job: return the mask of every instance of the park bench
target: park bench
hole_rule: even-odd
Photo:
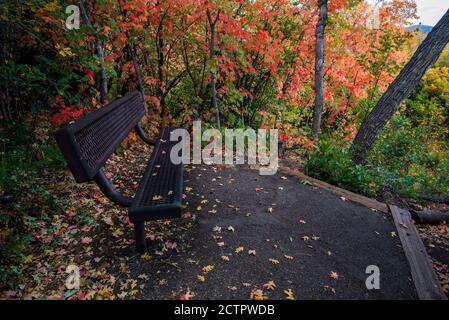
[[[111,103],[87,115],[81,119],[60,129],[55,136],[57,142],[77,183],[94,180],[106,197],[116,204],[127,207],[130,221],[134,224],[136,245],[136,251],[141,252],[146,250],[145,221],[180,217],[181,213],[183,178],[183,164],[174,165],[170,159],[170,151],[177,141],[170,141],[170,134],[176,128],[166,127],[161,129],[158,138],[150,139],[144,131],[139,122],[145,113],[145,107],[142,95],[138,92],[134,92]],[[144,174],[134,197],[125,196],[116,190],[102,169],[103,165],[133,129],[145,143],[154,147]]]

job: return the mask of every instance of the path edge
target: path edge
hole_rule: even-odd
[[[369,208],[385,213],[390,213],[386,204],[378,201],[344,189],[335,186],[317,179],[310,177],[299,171],[295,170],[285,167],[280,167],[279,170],[283,173],[290,175],[296,176],[303,180],[307,180],[316,186],[344,197],[348,200],[362,205]]]
[[[409,211],[390,204],[389,207],[405,254],[410,267],[413,280],[418,296],[419,300],[448,300],[442,289],[437,275],[432,265],[431,260],[427,252]]]

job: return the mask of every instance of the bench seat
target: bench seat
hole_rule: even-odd
[[[170,141],[170,132],[177,128],[171,127],[162,128],[150,158],[145,172],[135,196],[129,209],[128,209],[130,221],[135,222],[163,219],[176,218],[181,217],[182,203],[183,173],[183,168],[182,164],[174,165],[170,159],[170,153],[173,146],[179,142],[175,141]]]

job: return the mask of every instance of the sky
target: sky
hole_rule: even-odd
[[[415,0],[417,4],[417,13],[420,18],[415,22],[417,23],[421,22],[424,25],[429,25],[434,26],[449,8],[449,0]]]

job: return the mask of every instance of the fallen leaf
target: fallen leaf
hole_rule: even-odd
[[[268,299],[264,294],[262,290],[258,289],[254,289],[251,291],[250,298],[250,299],[255,300],[266,300]]]
[[[235,250],[235,253],[241,253],[244,249],[244,247],[243,246],[239,246],[241,247],[237,247]]]
[[[309,180],[305,179],[301,181],[301,184],[306,185],[312,185],[312,184]]]
[[[81,243],[86,244],[90,244],[92,242],[92,238],[88,237],[82,237],[81,239]]]
[[[197,275],[197,280],[200,282],[204,282],[205,281],[205,277],[202,275]]]
[[[153,258],[147,253],[143,253],[145,254],[141,255],[141,259],[147,261],[151,260]]]
[[[92,300],[95,296],[97,292],[95,291],[89,291],[89,292],[85,294],[84,299],[85,300]]]
[[[202,268],[202,271],[205,273],[207,273],[211,271],[215,268],[214,265],[206,265],[206,266]]]
[[[271,263],[276,265],[280,263],[279,260],[273,258],[269,258],[269,260]]]
[[[182,300],[190,300],[190,298],[194,297],[194,293],[189,290],[187,290],[187,292],[183,295],[181,295],[179,299]]]
[[[286,289],[288,290],[284,290],[284,294],[286,295],[286,299],[289,300],[296,300],[296,299],[291,289]]]
[[[272,280],[270,280],[270,281],[264,284],[263,287],[268,289],[269,290],[274,290],[276,287],[275,282]]]

